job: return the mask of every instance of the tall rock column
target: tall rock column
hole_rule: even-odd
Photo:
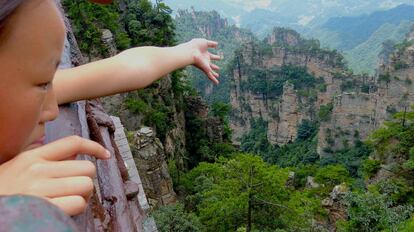
[[[167,205],[176,202],[176,195],[173,189],[172,180],[168,172],[168,168],[165,157],[164,148],[159,139],[155,137],[155,135],[152,129],[148,127],[145,127],[134,133],[133,140],[131,145],[134,159],[141,177],[143,186],[148,199],[149,203],[152,208],[157,208],[163,205]]]

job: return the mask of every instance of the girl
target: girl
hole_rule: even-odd
[[[48,200],[70,215],[79,214],[85,209],[88,197],[93,189],[92,179],[95,174],[95,167],[90,161],[66,160],[79,153],[92,155],[101,159],[109,158],[109,153],[102,146],[92,141],[76,137],[70,137],[45,145],[45,123],[55,119],[58,114],[58,105],[83,99],[90,99],[143,88],[165,75],[175,70],[192,64],[204,71],[210,80],[217,84],[219,67],[211,63],[211,60],[219,60],[219,56],[209,53],[208,48],[218,47],[216,42],[198,39],[173,47],[166,48],[148,47],[135,48],[127,50],[114,57],[68,70],[56,71],[62,52],[65,34],[65,29],[54,0],[0,0],[0,97],[1,101],[0,110],[0,195],[23,194],[37,196]],[[93,0],[97,2],[110,2],[107,0]]]

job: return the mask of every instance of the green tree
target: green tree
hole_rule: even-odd
[[[302,141],[306,140],[315,136],[318,131],[318,129],[319,125],[309,120],[305,120],[298,126],[297,139],[298,141]]]
[[[350,193],[346,195],[345,202],[348,206],[349,221],[341,223],[339,231],[364,231],[368,232],[381,231],[387,229],[391,231],[396,232],[399,224],[408,218],[414,210],[413,206],[407,205],[401,205],[395,206],[391,200],[385,195],[369,193]]]
[[[267,231],[273,231],[276,229],[287,229],[299,231],[307,229],[311,226],[311,217],[320,210],[320,203],[314,198],[306,193],[296,192],[291,192],[285,185],[288,174],[287,170],[278,168],[277,166],[267,164],[259,157],[245,154],[241,154],[229,160],[223,158],[214,164],[202,164],[188,173],[186,180],[190,179],[195,180],[196,185],[193,189],[193,196],[198,195],[197,211],[201,221],[206,227],[208,231],[233,231],[243,227],[248,231],[256,230]]]
[[[231,110],[231,106],[228,104],[221,102],[217,102],[212,105],[212,110],[211,110],[214,116],[219,117],[223,122],[226,121]]]
[[[186,212],[183,205],[179,203],[172,205],[164,206],[150,214],[154,217],[156,222],[158,231],[163,232],[194,232],[203,231],[203,227],[199,220],[195,214]]]
[[[118,49],[122,50],[128,48],[130,45],[130,39],[123,29],[119,22],[120,22],[121,18],[118,6],[116,2],[109,5],[94,4],[87,1],[78,1],[64,0],[62,2],[71,21],[74,33],[77,39],[77,41],[82,52],[90,56],[107,56],[107,47],[103,43],[101,29],[109,29],[114,35]]]
[[[133,0],[128,2],[128,6],[124,12],[125,16],[122,21],[125,26],[125,29],[132,40],[132,46],[143,46],[147,45],[158,46],[170,46],[175,44],[175,27],[171,15],[172,10],[165,4],[159,0],[153,5],[150,0]]]
[[[331,189],[336,185],[338,185],[342,183],[349,183],[351,179],[347,170],[343,165],[337,165],[329,165],[325,167],[319,168],[315,176],[315,180],[319,183],[324,184],[330,188]]]
[[[328,105],[321,105],[320,108],[318,115],[320,121],[327,121],[329,120],[333,109],[333,104],[331,103],[326,104]]]

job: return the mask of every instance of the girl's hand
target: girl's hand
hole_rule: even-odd
[[[220,82],[216,79],[220,76],[217,72],[221,69],[210,61],[217,60],[221,60],[220,56],[213,54],[208,51],[209,48],[217,48],[218,44],[217,42],[204,39],[194,39],[189,42],[183,45],[185,46],[189,46],[190,51],[194,51],[192,53],[193,61],[193,65],[195,66],[205,73],[208,77],[213,83],[217,84]]]
[[[108,151],[98,143],[75,136],[71,136],[43,146],[38,148],[21,153],[11,160],[5,163],[0,165],[0,195],[12,195],[17,194],[32,195],[44,198],[56,205],[65,212],[70,215],[74,215],[82,213],[86,207],[88,199],[92,192],[94,187],[92,179],[96,174],[96,169],[93,163],[89,161],[79,160],[67,160],[79,154],[89,154],[101,159],[107,159],[111,156]]]

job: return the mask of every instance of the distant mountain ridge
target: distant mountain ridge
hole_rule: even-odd
[[[329,19],[321,28],[326,29],[330,31],[339,33],[342,40],[341,44],[337,48],[345,50],[351,49],[355,47],[369,39],[369,37],[383,25],[386,23],[391,24],[398,26],[403,20],[410,21],[414,21],[414,6],[404,4],[395,8],[385,11],[374,12],[374,13],[368,15],[364,15],[356,17],[338,17]]]
[[[214,0],[202,1],[196,0],[192,1],[184,0],[164,0],[178,13],[178,8],[187,8],[194,7],[194,11],[210,11],[214,8],[222,17],[227,18],[229,24],[235,24],[243,28],[248,29],[262,39],[270,33],[274,27],[288,27],[300,32],[304,37],[318,39],[323,47],[339,50],[344,53],[350,68],[357,73],[365,73],[374,74],[377,66],[379,53],[383,48],[382,43],[387,42],[399,43],[409,30],[414,19],[414,0],[398,1],[368,1],[353,0],[347,2],[340,0],[330,5],[319,0],[309,0],[300,4],[295,0],[283,4],[278,1],[271,1],[268,8],[256,8],[252,10],[246,10],[243,2],[236,4],[231,0]]]
[[[178,9],[189,9],[193,7],[198,11],[210,11],[214,10],[218,12],[223,16],[233,21],[241,23],[241,26],[253,25],[256,20],[265,18],[271,14],[275,20],[270,20],[270,22],[276,21],[280,21],[284,24],[273,25],[263,25],[255,24],[255,26],[267,26],[269,34],[273,26],[293,27],[293,29],[298,30],[303,33],[303,26],[310,26],[320,25],[330,18],[344,16],[356,16],[364,14],[369,14],[376,11],[382,11],[390,9],[402,4],[414,5],[414,0],[338,0],[334,1],[318,0],[292,0],[288,1],[284,0],[253,1],[233,0],[164,0],[164,2],[172,8],[176,13]],[[248,28],[254,32],[256,28]]]
[[[403,4],[392,9],[384,11],[378,11],[371,14],[367,14],[353,17],[336,17],[330,19],[325,23],[308,31],[305,36],[316,38],[321,41],[322,46],[336,49],[343,51],[349,64],[349,67],[357,73],[365,73],[374,74],[378,63],[378,58],[385,42],[390,43],[400,43],[410,30],[414,19],[414,6]]]

